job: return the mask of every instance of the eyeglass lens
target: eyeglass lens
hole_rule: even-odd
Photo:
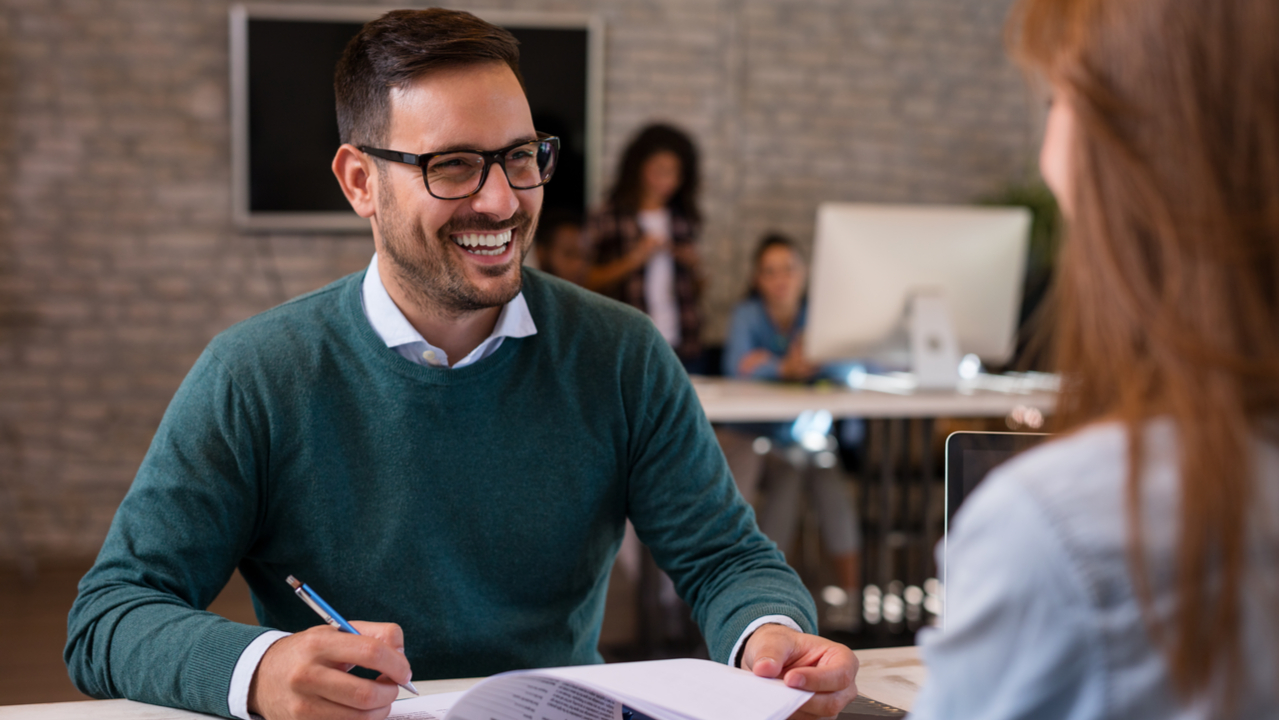
[[[431,159],[423,170],[428,189],[436,196],[446,198],[467,196],[478,190],[484,173],[485,159],[481,154],[467,152],[456,152],[437,156]],[[534,141],[509,150],[501,159],[510,186],[515,189],[529,189],[545,184],[554,169],[555,150],[552,142]]]

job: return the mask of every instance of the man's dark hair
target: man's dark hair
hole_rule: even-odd
[[[404,86],[431,70],[461,67],[492,62],[504,62],[524,87],[519,68],[518,42],[510,32],[462,11],[432,8],[421,10],[393,10],[366,24],[347,45],[336,68],[334,81],[340,140],[344,143],[381,146],[389,130],[391,88]]]

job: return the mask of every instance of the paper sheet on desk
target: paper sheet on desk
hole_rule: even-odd
[[[573,684],[541,675],[528,675],[518,677],[506,676],[501,683],[481,684],[469,691],[428,696],[396,701],[387,720],[456,720],[525,720],[534,717],[544,720],[622,720],[622,705],[617,701]],[[450,715],[456,705],[457,711]]]
[[[465,692],[398,701],[393,705],[391,720],[460,720],[523,720],[532,717],[549,720],[621,720],[622,703],[652,717],[679,719],[753,718],[759,720],[779,720],[787,717],[813,694],[787,687],[781,681],[756,678],[748,672],[705,660],[674,660],[553,668],[507,673],[489,678]]]
[[[465,693],[465,691],[429,695],[396,701],[392,706],[391,713],[386,720],[443,720],[448,711]]]

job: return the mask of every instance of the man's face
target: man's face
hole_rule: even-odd
[[[425,310],[457,314],[500,306],[510,301],[521,289],[521,262],[531,242],[543,195],[542,189],[512,190],[500,166],[492,165],[481,191],[468,198],[442,201],[428,194],[420,168],[387,161],[378,173],[375,236],[378,252],[390,261],[391,280]],[[513,73],[505,64],[494,63],[436,71],[390,93],[390,127],[386,148],[417,154],[462,149],[488,151],[536,138],[527,99]]]

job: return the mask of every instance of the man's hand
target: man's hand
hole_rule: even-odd
[[[397,624],[352,622],[361,635],[354,635],[323,625],[281,639],[270,646],[255,671],[249,691],[248,710],[269,720],[380,720],[389,714],[390,706],[398,694],[397,682],[410,682],[411,670],[404,653],[403,632]],[[346,672],[357,665],[383,674],[375,681],[350,675]]]
[[[788,687],[814,692],[814,696],[792,715],[793,720],[809,720],[813,718],[834,717],[857,696],[855,678],[858,667],[858,660],[849,648],[821,637],[800,633],[782,625],[766,624],[757,629],[746,642],[742,658],[742,667],[753,672],[757,677],[782,678]]]

